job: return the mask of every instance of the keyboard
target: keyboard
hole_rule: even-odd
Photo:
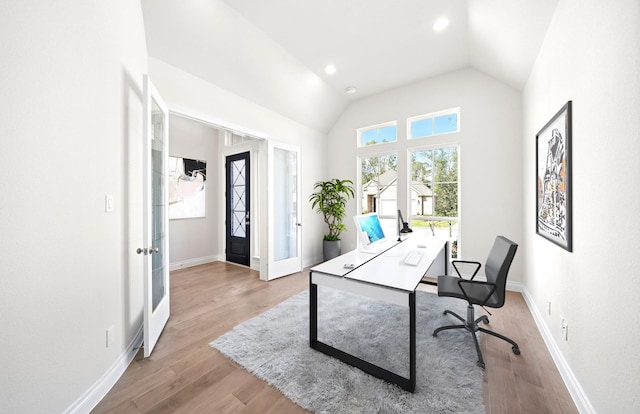
[[[419,251],[410,251],[406,256],[404,260],[405,264],[413,266],[417,266],[421,259],[423,253]]]

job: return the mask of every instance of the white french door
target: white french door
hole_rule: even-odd
[[[144,83],[143,178],[144,176],[143,201],[144,216],[143,245],[137,249],[138,254],[143,254],[144,260],[144,358],[149,357],[170,315],[169,302],[168,211],[168,202],[166,181],[168,174],[168,111],[167,107],[148,77],[144,76]]]
[[[268,280],[297,272],[302,271],[301,242],[301,216],[300,193],[301,184],[300,163],[300,147],[269,141],[268,160],[268,203],[269,217]]]

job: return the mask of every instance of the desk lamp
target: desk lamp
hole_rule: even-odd
[[[408,226],[408,222],[404,221],[400,210],[398,210],[398,241],[402,241],[401,237],[403,234],[405,235],[414,231]]]

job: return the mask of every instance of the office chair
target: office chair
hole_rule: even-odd
[[[479,322],[489,323],[488,317],[483,315],[476,319],[474,315],[474,305],[481,305],[486,311],[486,307],[500,308],[504,305],[507,275],[517,249],[517,244],[502,236],[497,236],[485,264],[486,282],[473,280],[481,267],[481,263],[473,261],[453,260],[452,264],[458,276],[443,275],[438,277],[438,296],[459,298],[468,301],[466,320],[457,314],[449,310],[445,310],[444,315],[449,314],[460,320],[463,324],[439,327],[433,333],[434,338],[441,331],[451,329],[465,329],[471,333],[474,341],[478,357],[477,365],[484,369],[485,365],[476,335],[477,331],[492,335],[510,343],[514,354],[520,355],[519,346],[510,338],[483,328],[479,324]],[[456,264],[459,263],[475,264],[476,268],[470,279],[463,278]]]

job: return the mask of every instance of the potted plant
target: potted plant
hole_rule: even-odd
[[[324,235],[323,246],[323,257],[325,261],[338,256],[341,254],[340,234],[346,230],[346,226],[342,221],[346,214],[346,204],[349,198],[354,198],[354,193],[353,182],[350,180],[341,180],[336,178],[328,181],[320,181],[315,183],[314,188],[315,192],[309,197],[313,209],[323,215],[324,220],[328,227],[329,233]]]

